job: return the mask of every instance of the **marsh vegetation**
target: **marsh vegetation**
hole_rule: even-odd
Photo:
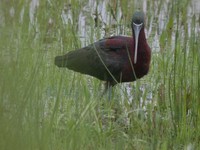
[[[181,149],[197,149],[200,145],[200,50],[200,2],[196,0],[143,0],[139,2],[132,0],[67,0],[63,1],[43,0],[23,0],[19,1],[1,0],[0,5],[0,149],[4,150],[11,149],[39,149],[43,150],[48,149],[120,149],[150,149],[154,150]],[[130,21],[134,11],[140,9],[146,14],[146,33],[148,42],[152,50],[152,60],[149,74],[140,80],[133,83],[118,84],[113,90],[112,100],[108,101],[106,95],[100,100],[103,84],[97,79],[65,69],[58,69],[54,64],[54,57],[84,46],[105,37],[122,34],[131,35]]]

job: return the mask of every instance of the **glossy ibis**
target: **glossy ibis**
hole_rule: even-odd
[[[131,24],[133,37],[123,36],[114,36],[107,38],[102,39],[94,43],[83,48],[68,52],[68,53],[62,56],[55,56],[55,65],[59,67],[66,67],[72,70],[95,77],[101,80],[106,81],[106,89],[115,85],[122,82],[129,82],[134,81],[142,77],[148,73],[150,63],[151,55],[151,51],[149,46],[146,40],[144,29],[145,24],[144,13],[142,12],[135,12],[133,16]]]

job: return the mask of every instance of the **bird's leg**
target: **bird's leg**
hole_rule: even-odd
[[[108,96],[109,102],[111,100],[112,96],[112,86],[109,81],[107,88],[108,88]]]
[[[101,95],[101,99],[107,92],[109,87],[109,83],[110,82],[106,81],[104,86],[104,90]]]
[[[111,100],[112,96],[112,87],[117,84],[110,81],[106,81],[104,86],[105,86],[104,90],[101,95],[101,98],[106,94],[108,93],[108,99]]]
[[[116,84],[112,83],[114,82],[106,81],[105,86],[104,94],[108,92],[108,99],[111,100],[112,98],[112,87]]]

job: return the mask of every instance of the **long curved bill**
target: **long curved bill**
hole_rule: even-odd
[[[134,60],[134,64],[138,63],[137,62],[137,58],[138,44],[139,34],[142,27],[143,23],[139,24],[135,24],[133,21],[133,25],[135,40],[135,49]]]

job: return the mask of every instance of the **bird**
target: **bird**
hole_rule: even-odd
[[[55,56],[55,65],[58,67],[65,67],[76,72],[92,76],[100,80],[105,81],[105,91],[119,83],[128,82],[132,82],[145,76],[148,72],[150,67],[151,55],[151,50],[147,42],[144,29],[145,29],[145,14],[141,11],[136,11],[133,15],[131,23],[132,32],[132,36],[127,36],[119,35],[101,39],[100,40],[82,48],[70,51],[66,54],[61,56]]]

